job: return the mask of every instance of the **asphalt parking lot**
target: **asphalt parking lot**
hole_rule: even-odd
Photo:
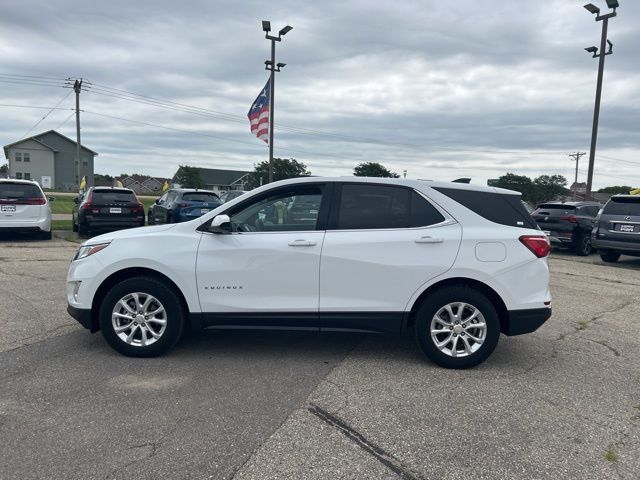
[[[148,360],[124,358],[108,348],[100,335],[90,335],[65,313],[65,274],[77,244],[58,238],[48,242],[0,241],[0,479],[53,478],[226,478],[249,479],[280,478],[413,478],[417,479],[508,478],[636,478],[640,469],[640,351],[639,321],[640,295],[640,260],[625,256],[613,266],[603,264],[597,255],[584,258],[554,251],[551,260],[554,315],[537,333],[520,337],[502,338],[493,356],[482,366],[463,372],[438,368],[420,356],[410,337],[340,334],[209,332],[186,339],[167,356]]]

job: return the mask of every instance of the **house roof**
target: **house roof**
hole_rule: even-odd
[[[30,137],[25,138],[4,146],[5,157],[8,158],[8,149],[21,143],[31,140],[35,141],[55,152],[56,150],[42,141],[41,137],[52,133],[59,136],[75,145],[78,143],[54,130],[50,130]],[[83,145],[81,145],[81,148],[95,155],[99,154]]]
[[[249,171],[228,170],[222,169],[214,169],[197,167],[201,179],[205,185],[222,185],[226,186],[231,185],[250,173]],[[173,176],[174,180],[176,175]]]

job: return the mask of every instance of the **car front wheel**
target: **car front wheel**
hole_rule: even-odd
[[[135,277],[123,281],[113,286],[105,296],[100,308],[100,326],[104,337],[113,348],[124,355],[138,357],[150,357],[160,355],[174,346],[180,337],[185,324],[185,313],[180,299],[174,290],[161,281],[151,277]]]
[[[417,310],[415,318],[415,331],[417,343],[425,355],[436,364],[448,368],[461,369],[474,367],[487,359],[496,347],[500,333],[500,324],[496,310],[488,298],[478,291],[466,286],[452,286],[438,290],[428,296]]]

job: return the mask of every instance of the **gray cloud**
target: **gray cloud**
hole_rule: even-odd
[[[53,2],[29,0],[4,5],[0,25],[0,74],[84,77],[94,83],[93,90],[82,94],[83,142],[99,152],[97,171],[113,174],[143,170],[156,175],[171,175],[179,163],[246,169],[267,157],[266,145],[250,135],[245,114],[267,77],[263,64],[269,52],[258,21],[270,18],[275,29],[290,23],[295,28],[278,47],[279,60],[288,64],[276,82],[276,156],[300,158],[317,174],[349,174],[357,161],[380,161],[399,172],[406,169],[410,177],[444,179],[469,175],[478,183],[509,171],[522,174],[561,173],[573,178],[567,152],[589,149],[597,64],[581,48],[598,43],[600,27],[577,1],[523,2],[474,1],[445,2],[406,1],[258,2],[135,2],[118,1],[92,5],[72,0]],[[634,23],[640,6],[627,0],[609,26],[616,53],[607,58],[602,110],[595,183],[597,187],[624,181],[640,186],[640,140],[638,136],[640,105],[640,35]],[[0,103],[52,107],[68,92],[59,87],[0,82]],[[0,106],[0,140],[4,145],[21,137],[47,110]],[[227,115],[186,113],[106,96],[101,86],[117,88],[212,110]],[[58,127],[69,115],[70,110],[58,110],[49,115],[34,132]],[[59,131],[73,137],[75,124],[71,118]],[[72,108],[71,96],[60,107]]]

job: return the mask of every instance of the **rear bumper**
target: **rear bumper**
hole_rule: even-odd
[[[81,309],[68,305],[67,308],[67,312],[75,319],[85,328],[90,330],[93,333],[99,330],[97,323],[93,318],[92,313],[90,309]]]
[[[592,236],[592,246],[599,250],[613,250],[617,252],[624,253],[629,253],[635,255],[640,254],[640,235],[636,242],[628,241],[619,241],[608,239],[599,238]]]
[[[508,317],[503,328],[503,334],[510,336],[518,335],[530,333],[536,330],[550,318],[552,313],[551,307],[542,308],[519,310],[514,310],[508,311]]]
[[[140,217],[122,218],[118,219],[112,218],[101,218],[97,217],[81,219],[81,224],[91,229],[129,228],[134,228],[146,225],[145,224],[145,217]]]
[[[44,217],[39,219],[22,220],[18,221],[4,221],[0,222],[0,233],[30,233],[47,232],[51,231],[51,217]]]

